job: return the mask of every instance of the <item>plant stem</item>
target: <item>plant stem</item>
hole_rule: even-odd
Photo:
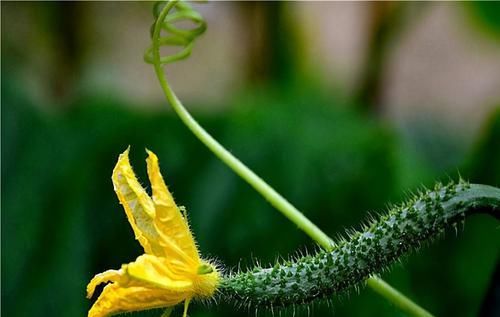
[[[321,246],[327,250],[331,250],[333,245],[332,241],[328,236],[282,196],[249,168],[227,150],[202,127],[197,122],[184,107],[168,83],[162,65],[160,58],[160,36],[162,23],[171,8],[175,5],[171,2],[164,7],[158,16],[153,33],[152,46],[153,63],[156,74],[166,97],[174,110],[182,121],[203,144],[208,148],[224,163],[249,184],[260,194],[274,207]],[[380,279],[372,277],[368,279],[368,285],[378,293],[383,296],[404,311],[414,316],[427,317],[432,315],[405,296]]]
[[[169,85],[160,63],[156,62],[154,66],[157,76],[164,91],[166,97],[175,111],[182,121],[203,144],[207,147],[222,161],[228,166],[238,175],[248,183],[268,201],[273,206],[281,212],[314,240],[323,247],[327,249],[331,248],[332,243],[331,239],[297,209],[282,196],[244,164],[227,150],[217,141],[202,127],[197,122],[184,107]],[[153,41],[153,54],[155,61],[159,61],[159,47],[157,42]],[[153,38],[156,38],[160,28],[156,27]],[[160,22],[163,15],[159,15]]]
[[[367,285],[375,292],[390,301],[390,302],[401,310],[407,313],[412,316],[432,317],[433,315],[412,301],[407,297],[403,294],[380,278],[376,276],[372,276],[371,278],[367,279]]]

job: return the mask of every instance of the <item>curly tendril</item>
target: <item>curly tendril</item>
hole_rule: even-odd
[[[160,25],[160,29],[167,34],[161,35],[154,41],[159,47],[168,46],[183,47],[180,51],[172,54],[160,57],[159,64],[162,66],[169,63],[184,59],[190,56],[196,38],[205,32],[206,28],[206,23],[202,16],[188,4],[183,2],[177,1],[165,2],[161,1],[154,4],[153,12],[156,19],[151,27],[151,38],[154,39],[154,31],[158,23]],[[155,45],[153,43],[147,50],[144,58],[147,63],[154,64],[156,63],[154,56]],[[177,23],[186,21],[194,24],[193,28],[187,29],[176,26]],[[162,11],[166,12],[161,19],[159,18]],[[168,14],[173,8],[176,11]]]
[[[399,242],[409,242],[408,247],[403,244],[392,248],[370,248],[366,245],[357,243],[363,241],[372,234],[384,241],[384,233],[395,237],[391,230],[377,231],[369,232],[365,235],[353,236],[350,241],[335,245],[327,235],[263,180],[213,138],[191,115],[184,107],[170,86],[163,69],[163,65],[187,58],[191,53],[195,39],[205,31],[206,24],[201,15],[186,3],[175,0],[156,4],[153,10],[156,20],[151,29],[152,43],[145,53],[145,61],[153,65],[160,84],[168,101],[181,120],[204,145],[209,149],[224,163],[256,190],[274,207],[326,250],[312,257],[292,263],[286,263],[273,269],[256,268],[256,271],[233,275],[226,278],[220,286],[221,295],[240,303],[261,307],[283,306],[300,303],[306,303],[316,298],[323,298],[331,294],[335,294],[366,281],[367,285],[380,295],[386,298],[403,311],[413,316],[432,316],[431,314],[373,274],[388,266],[402,254],[418,248],[408,236],[397,236]],[[403,209],[388,214],[395,217],[404,215],[406,225],[423,227],[425,236],[432,237],[448,224],[449,217],[437,218],[431,207],[426,205],[427,212],[418,215],[413,223],[406,215],[414,217],[414,213],[404,213]],[[445,210],[445,215],[454,215],[454,210],[463,211],[463,206],[452,204],[455,208],[450,208],[448,200],[442,201],[429,194],[423,198],[439,207],[439,213]],[[371,256],[365,255],[359,262],[351,252],[365,245]],[[176,47],[180,49],[175,53],[162,55],[160,51],[166,47]],[[473,196],[467,205],[472,211],[478,202],[485,201]],[[191,29],[180,28],[179,24],[186,21],[195,24]],[[495,211],[498,211],[499,192],[495,192],[496,198],[486,201],[496,204]],[[424,242],[418,229],[411,238],[419,242]],[[457,190],[460,200],[472,192],[469,189],[463,192]],[[433,224],[439,222],[441,227],[437,229]],[[342,270],[342,274],[337,274],[337,270]],[[461,212],[458,218],[463,218]],[[429,221],[425,220],[429,214]],[[325,268],[332,271],[325,272]]]
[[[227,150],[218,142],[202,127],[198,123],[184,107],[170,86],[162,67],[168,63],[186,58],[190,55],[195,38],[202,34],[205,28],[203,18],[188,5],[175,0],[167,3],[163,1],[154,6],[154,13],[156,20],[152,27],[152,44],[145,54],[145,60],[153,65],[157,77],[167,99],[181,120],[204,145],[209,149],[225,164],[250,185],[274,207],[327,251],[333,247],[332,240],[319,228],[306,217],[295,207],[244,164]],[[413,316],[432,316],[431,314],[385,282],[377,277],[370,277],[367,281],[368,286],[380,295],[384,297],[402,310]],[[198,26],[191,30],[180,29],[173,24],[182,20],[194,22]],[[175,46],[183,48],[177,53],[161,57],[160,49],[167,46]],[[172,9],[176,10],[171,13]]]

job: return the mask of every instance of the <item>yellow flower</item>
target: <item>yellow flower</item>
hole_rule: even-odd
[[[101,283],[110,282],[104,289],[88,313],[88,317],[101,317],[118,313],[174,306],[184,301],[184,316],[186,316],[190,299],[197,297],[211,297],[215,293],[220,277],[216,267],[209,262],[201,259],[185,215],[181,214],[181,209],[176,205],[161,176],[156,155],[148,150],[147,169],[152,188],[152,198],[148,195],[137,179],[130,165],[128,156],[129,148],[119,156],[112,177],[114,189],[125,211],[136,238],[144,249],[145,253],[137,258],[135,262],[125,264],[118,270],[109,270],[96,275],[87,286],[87,298],[92,297],[96,286]]]

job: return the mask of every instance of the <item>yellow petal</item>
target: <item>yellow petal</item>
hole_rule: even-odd
[[[158,159],[156,155],[150,150],[146,149],[148,156],[146,160],[147,164],[147,170],[149,178],[152,188],[152,194],[153,200],[155,204],[159,204],[170,207],[176,207],[175,203],[172,196],[168,190],[165,184],[159,168]]]
[[[200,260],[197,248],[186,218],[181,212],[164,182],[160,172],[156,155],[148,150],[148,174],[152,187],[153,197],[151,198],[139,183],[130,165],[127,149],[119,158],[112,175],[114,189],[125,211],[137,239],[143,247],[146,253],[131,263],[123,265],[120,270],[109,270],[94,277],[87,286],[87,294],[90,298],[98,284],[109,282],[89,312],[89,317],[102,317],[117,313],[173,306],[183,301],[185,302],[184,316],[186,316],[189,303],[192,297],[212,297],[219,282],[219,275],[215,267]]]
[[[151,255],[144,254],[138,257],[134,262],[123,265],[120,270],[109,270],[96,275],[90,282],[87,287],[87,297],[91,298],[97,285],[108,282],[113,282],[122,287],[126,287],[139,286],[153,289],[155,288],[168,290],[176,292],[193,292],[193,284],[189,276],[176,273],[175,268],[171,270],[169,262],[165,258],[161,258]]]
[[[125,288],[121,287],[117,284],[113,283],[106,286],[101,294],[88,313],[88,317],[104,317],[113,314],[164,307],[173,306],[180,303],[188,297],[188,294],[176,291],[170,291],[162,289],[153,289],[137,286]]]
[[[187,221],[176,204],[164,181],[160,171],[157,156],[152,152],[147,150],[148,155],[147,162],[147,168],[148,174],[152,187],[153,199],[156,213],[155,224],[158,232],[166,242],[163,246],[166,251],[166,256],[170,258],[174,254],[179,253],[177,249],[179,249],[185,254],[178,254],[196,270],[200,261],[198,251],[189,227]],[[168,243],[169,240],[173,243]]]
[[[189,292],[193,290],[192,283],[188,276],[178,274],[169,267],[169,262],[164,258],[160,258],[150,255],[142,255],[134,262],[123,266],[122,269],[126,275],[130,276],[131,281],[135,280],[143,282],[143,286],[153,287],[171,290],[181,292]]]
[[[140,184],[137,179],[133,171],[128,158],[129,148],[125,152],[120,155],[117,163],[114,169],[112,177],[114,188],[120,202],[124,208],[128,219],[133,229],[136,238],[143,247],[147,254],[154,254],[160,256],[165,256],[164,251],[159,242],[160,238],[154,225],[155,212],[155,208],[152,200]]]
[[[94,276],[87,286],[87,298],[91,298],[92,297],[96,287],[99,284],[111,281],[118,281],[121,277],[121,272],[117,270],[108,270],[106,271],[98,274]]]

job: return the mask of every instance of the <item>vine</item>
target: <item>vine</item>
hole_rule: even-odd
[[[392,210],[378,221],[366,226],[363,230],[336,244],[312,222],[250,169],[228,151],[200,126],[184,107],[168,83],[163,67],[166,64],[186,58],[191,54],[195,39],[205,31],[207,25],[200,14],[187,4],[179,1],[158,2],[154,8],[155,21],[151,29],[152,45],[146,50],[145,61],[153,65],[158,79],[167,99],[178,116],[194,135],[222,161],[264,197],[267,201],[320,245],[325,249],[315,255],[284,263],[273,268],[257,268],[253,271],[226,276],[221,283],[219,289],[219,296],[230,298],[240,304],[259,307],[270,307],[306,303],[312,300],[341,292],[361,284],[366,280],[368,286],[404,311],[415,316],[430,316],[432,315],[373,274],[380,272],[403,254],[416,249],[423,243],[436,236],[451,224],[455,224],[467,215],[479,211],[479,207],[485,207],[498,217],[500,190],[482,185],[469,185],[463,182],[456,185],[440,186],[433,191],[424,193],[408,203]],[[161,56],[161,47],[179,47],[177,53]],[[178,22],[187,20],[194,24],[194,28],[186,29],[176,26]]]

